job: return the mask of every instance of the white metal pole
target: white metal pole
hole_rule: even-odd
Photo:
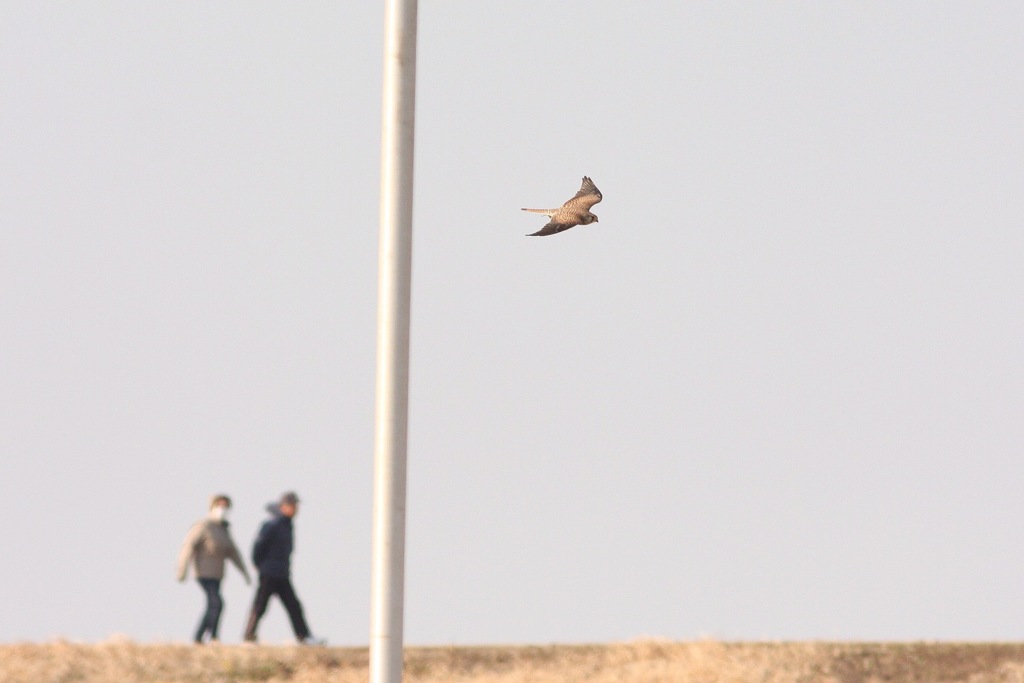
[[[375,436],[370,663],[370,683],[399,683],[402,679],[406,487],[412,228],[417,0],[386,0],[383,83],[378,298],[378,332]]]

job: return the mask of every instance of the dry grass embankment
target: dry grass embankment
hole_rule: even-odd
[[[562,683],[586,681],[590,683],[896,683],[1024,683],[1024,644],[940,643],[881,644],[859,643],[747,643],[642,641],[611,645],[408,648],[405,658],[405,680],[411,683]],[[368,681],[366,648],[328,648],[161,645],[141,645],[125,642],[90,644],[57,643],[0,645],[0,680],[5,683],[142,682],[181,683],[236,682],[351,683]]]

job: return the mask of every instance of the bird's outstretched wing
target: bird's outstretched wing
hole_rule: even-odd
[[[570,199],[563,204],[563,207],[577,209],[588,210],[603,199],[603,195],[589,177],[584,176],[582,182],[580,190]]]
[[[553,221],[551,221],[540,230],[534,233],[529,234],[528,236],[544,236],[553,234],[572,228],[579,223],[560,223]]]

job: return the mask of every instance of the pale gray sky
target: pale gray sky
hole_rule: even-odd
[[[1019,639],[1024,637],[1024,424],[1024,69],[1024,10],[1018,2],[452,2],[420,7],[406,634],[409,644],[608,641],[646,636],[796,639]],[[293,575],[313,630],[337,644],[365,645],[368,635],[382,6],[377,3],[27,2],[0,3],[0,471],[5,559],[0,565],[1,641],[128,636],[144,641],[188,639],[202,610],[200,590],[173,582],[180,539],[216,490],[234,496],[233,534],[247,556],[265,504],[289,488],[303,495]],[[586,174],[602,189],[601,223],[545,238],[525,238],[543,223],[519,207],[555,205],[573,194]],[[224,640],[238,640],[252,593],[235,573],[225,583]],[[291,635],[279,604],[266,616],[260,635],[274,643]]]

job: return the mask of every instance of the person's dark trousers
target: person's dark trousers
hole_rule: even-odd
[[[218,639],[218,630],[220,617],[223,609],[223,601],[220,591],[221,579],[199,578],[198,583],[205,593],[207,601],[206,610],[199,624],[195,637],[196,643],[201,643],[205,633],[209,632],[211,639]]]
[[[295,593],[289,578],[266,577],[261,575],[244,637],[245,641],[255,641],[257,625],[266,610],[270,597],[276,593],[284,605],[288,613],[296,638],[300,641],[311,635],[304,617],[302,606]]]

